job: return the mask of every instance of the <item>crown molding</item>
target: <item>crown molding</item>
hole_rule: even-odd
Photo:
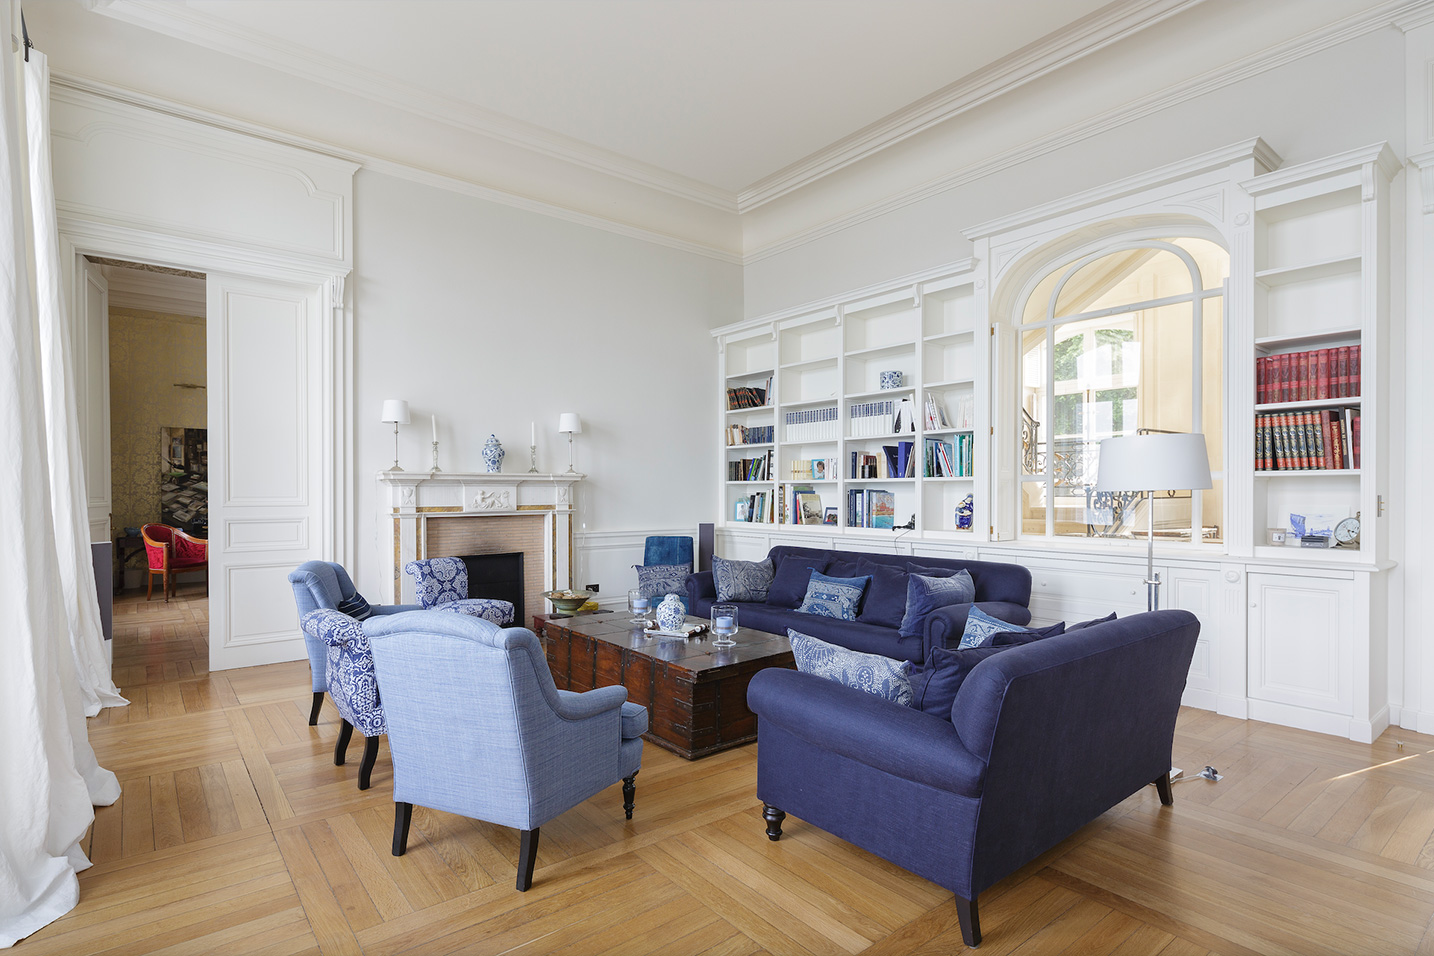
[[[1080,122],[841,215],[744,253],[743,265],[767,259],[905,207],[1029,161],[1234,84],[1397,23],[1402,18],[1434,10],[1434,0],[1397,0],[1281,43],[1162,90],[1156,91]]]
[[[994,99],[1022,85],[1192,7],[1204,0],[1124,0],[1110,4],[1046,37],[992,63],[978,71],[895,112],[742,190],[737,197],[737,209],[743,213],[779,198],[944,121]]]
[[[1240,183],[1241,188],[1253,196],[1259,196],[1269,192],[1326,178],[1367,163],[1375,164],[1387,179],[1392,179],[1403,166],[1387,142],[1381,142],[1301,164],[1275,168],[1271,171]]]
[[[358,68],[339,59],[192,10],[183,4],[158,0],[93,0],[87,5],[93,12],[347,93],[359,96],[460,130],[490,138],[726,212],[739,212],[736,197],[730,192],[593,145],[398,79],[374,70]]]
[[[216,112],[186,105],[82,76],[56,72],[51,77],[51,88],[95,96],[226,131],[312,152],[330,158],[355,164],[364,169],[488,201],[728,263],[740,265],[743,257],[735,251],[584,212],[433,171],[367,154]]]

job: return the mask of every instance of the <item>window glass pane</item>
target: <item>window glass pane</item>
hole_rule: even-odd
[[[1048,436],[1039,423],[1045,417],[1046,331],[1042,330],[1024,335],[1025,348],[1022,357],[1022,371],[1021,412],[1019,421],[1021,470],[1023,474],[1043,474],[1045,450],[1043,443]]]
[[[1090,312],[1126,304],[1190,293],[1194,290],[1189,268],[1183,260],[1170,251],[1142,248],[1112,253],[1092,261],[1073,274],[1060,289],[1055,308],[1056,317]]]
[[[1202,281],[1202,288],[1207,289],[1219,288],[1229,273],[1229,255],[1221,246],[1208,240],[1192,238],[1176,238],[1167,241],[1184,249],[1192,255],[1199,267]]]
[[[1203,531],[1202,540],[1206,543],[1224,543],[1224,480],[1215,478],[1211,489],[1199,492],[1202,502],[1202,523]]]
[[[1206,436],[1207,452],[1212,472],[1223,471],[1223,386],[1222,379],[1223,357],[1223,299],[1219,297],[1206,298],[1203,315],[1202,382],[1202,412],[1201,429]],[[1223,512],[1215,512],[1214,522],[1222,521]],[[1213,523],[1209,512],[1204,518],[1206,526]]]
[[[1046,536],[1045,482],[1028,481],[1021,484],[1021,500],[1022,534],[1027,535]]]
[[[1187,302],[1136,313],[1136,321],[1142,332],[1142,359],[1145,371],[1139,427],[1164,432],[1189,432],[1193,430],[1193,356],[1194,352],[1192,306]]]
[[[1056,282],[1068,266],[1063,264],[1061,267],[1051,272],[1039,283],[1027,302],[1022,321],[1026,324],[1044,321],[1047,317],[1047,311],[1054,288]]]

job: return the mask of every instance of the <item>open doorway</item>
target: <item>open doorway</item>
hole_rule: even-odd
[[[207,554],[208,524],[208,424],[205,275],[199,272],[109,258],[86,257],[86,269],[107,291],[107,316],[111,534],[115,541],[115,593],[142,591],[167,599],[180,588],[203,595],[208,567],[183,572],[176,567],[195,562],[198,545],[175,539],[175,531],[202,543]],[[176,564],[168,576],[148,573],[155,563],[140,531],[147,528],[152,541],[161,538],[170,543],[170,560]]]

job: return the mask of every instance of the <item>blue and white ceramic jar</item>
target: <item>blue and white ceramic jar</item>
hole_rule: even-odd
[[[494,434],[490,434],[482,449],[482,455],[486,473],[500,473],[505,452],[503,447]]]
[[[898,370],[888,370],[879,372],[879,385],[880,389],[885,390],[896,389],[902,387],[904,379],[904,375],[902,371]]]
[[[686,615],[685,608],[680,598],[674,594],[668,594],[657,609],[655,616],[658,626],[662,630],[671,632],[680,630],[684,626]]]

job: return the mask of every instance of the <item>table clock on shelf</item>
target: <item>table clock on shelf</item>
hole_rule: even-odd
[[[1333,535],[1336,547],[1358,549],[1360,544],[1359,539],[1361,527],[1361,512],[1357,512],[1355,516],[1341,520],[1334,528]]]

